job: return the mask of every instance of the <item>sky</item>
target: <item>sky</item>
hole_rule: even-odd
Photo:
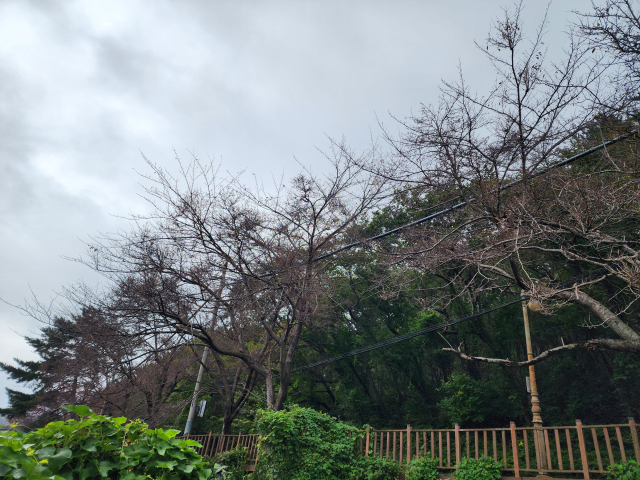
[[[74,1],[4,0],[0,1],[0,300],[0,362],[12,363],[12,358],[37,359],[23,337],[36,335],[42,325],[16,308],[35,296],[46,305],[66,286],[81,281],[98,286],[102,279],[84,265],[67,259],[82,255],[91,236],[128,228],[127,214],[146,212],[141,174],[150,172],[142,155],[171,172],[177,172],[176,154],[187,161],[192,155],[219,160],[225,172],[255,174],[258,179],[295,175],[302,164],[320,172],[325,164],[321,151],[329,148],[329,138],[343,138],[357,150],[363,150],[380,134],[379,121],[394,130],[393,116],[403,118],[418,112],[421,104],[437,103],[440,81],[455,79],[460,65],[470,84],[480,91],[491,83],[493,71],[473,41],[484,42],[493,19],[510,2],[489,0],[353,1],[145,0]],[[570,11],[589,9],[587,0],[557,0],[549,5],[547,45],[558,51],[566,44],[564,32],[575,17]],[[548,5],[538,0],[525,2],[525,28],[535,29]],[[0,407],[7,406],[6,387],[27,391],[0,372]]]

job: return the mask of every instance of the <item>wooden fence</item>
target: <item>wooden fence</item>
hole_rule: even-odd
[[[360,454],[394,459],[403,465],[416,458],[427,456],[438,459],[438,469],[452,471],[462,458],[490,457],[503,464],[503,473],[518,477],[532,475],[536,473],[557,475],[568,474],[581,474],[584,479],[603,478],[610,465],[633,459],[640,463],[640,448],[637,425],[631,417],[627,424],[585,426],[578,420],[575,425],[558,427],[518,427],[513,423],[507,428],[477,429],[463,429],[456,425],[455,429],[413,429],[409,426],[401,430],[369,430],[360,442]],[[248,447],[251,471],[257,460],[257,435],[209,435],[193,435],[189,437],[202,445],[197,451],[204,456],[213,456],[241,445]]]
[[[603,477],[610,465],[634,459],[640,463],[640,448],[636,423],[630,418],[628,424],[583,426],[578,420],[575,426],[534,428],[530,427],[518,427],[513,423],[507,428],[481,429],[462,429],[457,426],[453,429],[413,429],[409,426],[402,430],[372,430],[361,440],[360,452],[365,455],[373,455],[396,460],[401,464],[406,464],[412,459],[428,456],[438,459],[438,468],[445,470],[454,470],[457,463],[463,458],[490,457],[503,464],[503,472],[519,477],[524,472],[550,474],[582,474],[585,479],[591,478],[592,474]]]
[[[211,433],[203,435],[188,435],[185,437],[177,437],[183,439],[185,438],[197,441],[202,446],[196,448],[197,453],[206,457],[213,457],[223,452],[229,451],[234,449],[240,445],[246,447],[248,451],[247,455],[249,466],[248,471],[254,471],[257,460],[258,454],[257,450],[258,446],[258,435],[254,434],[243,434],[227,435],[213,434]]]

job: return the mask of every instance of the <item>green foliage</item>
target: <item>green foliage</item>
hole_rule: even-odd
[[[65,358],[66,350],[68,346],[73,340],[75,333],[73,322],[57,316],[50,325],[42,328],[40,337],[25,337],[26,341],[41,358],[37,361],[25,361],[18,359],[14,359],[18,366],[0,363],[0,368],[11,378],[24,386],[34,391],[34,393],[26,393],[6,388],[9,399],[9,408],[0,409],[0,414],[13,418],[25,416],[31,410],[39,406],[54,407],[46,400],[52,395],[46,393],[46,386],[50,383],[48,378],[56,363]],[[60,404],[56,402],[55,407]]]
[[[293,406],[286,410],[277,412],[263,410],[259,411],[256,427],[261,436],[261,451],[259,461],[261,467],[269,472],[272,477],[281,480],[330,480],[353,477],[357,468],[355,449],[356,443],[362,435],[356,428],[309,408]]]
[[[457,467],[455,476],[457,480],[499,480],[501,476],[502,464],[488,457],[482,457],[477,460],[463,458]]]
[[[457,423],[462,425],[481,424],[490,419],[494,422],[508,420],[495,418],[514,410],[512,403],[509,398],[504,396],[496,387],[495,383],[488,380],[476,380],[467,375],[455,374],[438,390],[443,397],[437,405],[441,410],[441,414],[446,424],[453,424]]]
[[[29,433],[11,431],[0,433],[0,475],[6,478],[38,480],[44,479],[65,480],[106,478],[128,480],[158,479],[177,480],[195,479],[204,480],[216,475],[192,448],[199,445],[196,441],[176,439],[177,430],[148,429],[147,425],[138,420],[129,422],[125,417],[113,418],[94,414],[87,406],[64,406],[65,410],[76,414],[82,418],[75,420],[51,422],[44,427]],[[221,466],[215,465],[215,471],[219,470]]]
[[[438,466],[438,460],[430,457],[421,457],[421,458],[413,460],[409,463],[405,477],[405,480],[436,480],[438,477],[437,464]]]
[[[356,459],[356,468],[353,470],[351,480],[394,480],[398,478],[401,472],[401,467],[397,462],[383,458],[371,456]]]
[[[28,411],[32,409],[38,405],[38,392],[34,393],[26,393],[8,388],[5,389],[7,395],[10,407],[4,409],[0,409],[0,414],[5,416],[10,419],[26,415]],[[11,366],[0,363],[0,368],[3,370],[8,372]]]
[[[476,381],[465,375],[453,375],[450,380],[443,385],[440,390],[445,397],[438,404],[442,411],[452,422],[461,424],[467,421],[480,422],[484,421],[484,414],[482,407],[484,402],[482,400],[486,393],[481,382]]]
[[[608,480],[640,480],[640,465],[636,462],[632,460],[624,463],[616,464],[610,467],[609,473],[607,475]]]
[[[239,445],[232,450],[220,453],[214,458],[216,464],[225,465],[226,480],[242,480],[245,476],[245,468],[248,463],[247,461],[248,449],[241,445]]]

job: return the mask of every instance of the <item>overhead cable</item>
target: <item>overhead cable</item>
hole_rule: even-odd
[[[433,219],[461,208],[471,203],[474,203],[477,199],[471,198],[448,208],[429,215],[375,236],[349,244],[327,253],[319,256],[313,259],[314,262],[325,259],[347,250],[397,233],[408,228],[427,222]],[[606,147],[614,144],[638,132],[638,130],[634,129],[628,133],[601,144],[541,170],[533,173],[527,177],[528,180],[543,175],[556,168],[567,165],[577,160]],[[499,193],[522,183],[525,179],[518,179],[502,187],[496,189]]]
[[[382,348],[414,338],[449,326],[458,324],[469,321],[480,316],[493,312],[522,301],[530,297],[522,296],[521,297],[494,307],[491,307],[451,321],[432,326],[419,330],[396,336],[386,340],[354,350],[323,360],[306,365],[293,370],[291,373],[294,373],[355,356],[359,354],[364,353]],[[585,275],[577,276],[559,283],[557,287],[567,287],[575,284],[577,280],[583,281],[607,271],[603,267],[592,271]]]
[[[469,321],[478,317],[498,310],[511,305],[522,302],[523,296],[513,300],[497,306],[478,311],[470,315],[415,331],[393,337],[384,341],[344,353],[340,355],[312,363],[292,370],[291,374],[319,366],[324,365],[355,356],[364,353],[386,347],[393,344],[401,342],[435,331],[440,330],[446,327]]]

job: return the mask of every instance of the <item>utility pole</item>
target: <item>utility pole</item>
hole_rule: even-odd
[[[534,365],[529,365],[529,375],[531,391],[531,399],[533,419],[535,447],[538,461],[538,467],[542,470],[548,470],[546,452],[542,419],[540,415],[541,411],[535,374],[535,369]],[[528,314],[528,302],[523,300],[522,304],[525,332],[527,355],[528,360],[533,360],[533,355]]]
[[[200,391],[202,380],[204,373],[205,367],[209,352],[209,348],[205,346],[202,357],[195,385],[192,399],[184,432],[185,436],[190,434],[197,407],[197,401]],[[224,287],[227,267],[225,263],[220,286],[217,292],[214,306],[214,310],[211,317],[210,326],[210,331],[213,330],[218,315],[220,304],[220,298]]]

